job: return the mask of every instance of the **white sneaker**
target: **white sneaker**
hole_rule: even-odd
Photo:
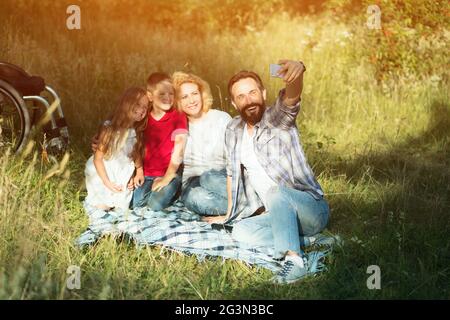
[[[287,255],[285,259],[281,270],[272,278],[272,282],[280,284],[290,284],[295,282],[305,277],[308,273],[308,263],[307,259],[303,256],[303,257],[296,255]]]

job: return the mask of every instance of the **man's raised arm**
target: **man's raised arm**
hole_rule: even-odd
[[[283,104],[286,106],[294,106],[300,101],[303,88],[303,74],[306,69],[303,63],[299,61],[285,60],[280,60],[278,63],[282,66],[278,72],[278,73],[286,84],[286,89],[285,94],[283,98]]]

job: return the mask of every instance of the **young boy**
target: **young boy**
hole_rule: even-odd
[[[135,189],[133,195],[132,208],[141,207],[145,206],[156,211],[168,207],[174,199],[181,185],[181,179],[177,172],[183,158],[183,154],[187,135],[187,120],[185,115],[179,112],[173,107],[174,103],[174,88],[168,75],[163,73],[152,73],[147,80],[147,93],[150,103],[148,122],[145,134],[145,155],[143,160],[143,164],[137,164],[136,174],[134,178]]]

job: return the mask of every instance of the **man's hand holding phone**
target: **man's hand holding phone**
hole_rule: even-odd
[[[278,73],[282,67],[281,65],[277,64],[271,64],[269,65],[270,75],[271,77],[275,77],[282,78],[282,76]]]
[[[269,68],[271,77],[277,77],[283,79],[287,83],[291,83],[307,70],[306,69],[302,61],[284,60],[280,60],[277,64],[270,64]]]

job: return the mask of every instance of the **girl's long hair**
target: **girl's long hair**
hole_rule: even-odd
[[[134,110],[138,107],[140,99],[146,95],[146,91],[144,89],[136,87],[131,87],[124,92],[120,98],[118,103],[109,118],[107,125],[102,125],[99,134],[99,150],[105,154],[105,159],[109,158],[122,146],[126,139],[129,128],[134,128],[136,132],[136,142],[130,155],[128,156],[135,161],[140,160],[144,157],[145,148],[144,147],[144,131],[145,131],[148,119],[148,112],[142,121],[134,122],[133,117]]]

